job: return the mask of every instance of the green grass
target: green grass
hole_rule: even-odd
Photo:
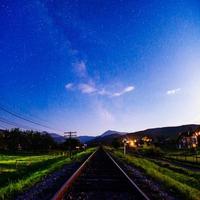
[[[195,151],[190,150],[176,149],[162,148],[163,153],[164,151],[164,156],[167,158],[173,159],[179,161],[185,162],[187,163],[198,164],[196,165],[200,164],[200,148],[199,148]],[[196,155],[197,153],[197,157],[196,159]]]
[[[72,161],[69,157],[63,156],[46,155],[34,156],[7,156],[1,155],[0,158],[0,199],[9,199],[14,195],[22,192],[36,183],[40,181],[47,175],[59,169],[66,164],[76,161],[81,159],[95,150],[93,147],[85,151],[80,152],[73,156]],[[20,160],[17,165],[16,164],[16,160]]]
[[[167,158],[171,158],[178,161],[188,162],[193,163],[195,163],[198,164],[196,163],[200,164],[200,155],[198,155],[197,159],[195,155],[187,155],[186,157],[183,155],[170,155],[168,156],[167,157]]]
[[[168,157],[164,157],[171,162],[177,162],[183,165],[194,168],[199,169],[200,169],[200,164],[199,164],[195,162],[190,162],[182,160],[175,159]]]
[[[183,167],[177,166],[172,163],[168,163],[167,161],[167,163],[164,161],[153,159],[151,159],[149,160],[156,164],[160,166],[161,167],[167,168],[175,172],[186,175],[187,176],[195,178],[198,182],[198,190],[200,187],[200,172],[196,171],[198,172],[195,172],[192,170],[187,169]]]
[[[133,165],[141,169],[149,176],[153,178],[153,179],[163,183],[167,188],[172,189],[177,192],[185,198],[183,199],[200,200],[200,188],[199,173],[191,172],[189,172],[187,174],[185,170],[184,173],[177,170],[171,169],[169,167],[165,166],[161,166],[157,163],[151,161],[142,157],[137,157],[132,155],[128,155],[124,156],[122,152],[114,150],[115,151],[112,151],[114,155],[120,158],[128,163]]]

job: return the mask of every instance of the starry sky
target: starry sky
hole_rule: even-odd
[[[36,0],[32,1],[22,0],[18,1],[6,0],[0,2],[0,106],[21,116],[52,127],[60,134],[64,131],[77,131],[79,135],[97,135],[109,129],[121,131],[135,131],[153,127],[172,126],[190,123],[200,123],[200,2],[196,0],[143,0],[139,1],[129,0]],[[14,123],[21,124],[39,129],[40,127],[19,119],[1,109],[0,116]],[[0,121],[0,127],[10,126]],[[55,130],[44,129],[51,132],[55,132]]]

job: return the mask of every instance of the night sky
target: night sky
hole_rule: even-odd
[[[190,123],[200,123],[200,2],[196,0],[150,0],[132,1],[124,0],[62,0],[58,1],[54,0],[32,1],[22,0],[18,1],[6,0],[0,2],[0,106],[19,115],[54,128],[61,134],[63,130],[77,131],[81,135],[97,135],[109,129],[121,131],[134,131],[154,127],[178,125]],[[46,129],[19,119],[1,109],[0,110],[0,117],[15,123],[30,126],[34,128],[55,132],[55,130]],[[14,126],[6,124],[1,121],[0,128],[6,127],[11,128]]]

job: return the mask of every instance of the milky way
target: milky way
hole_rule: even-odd
[[[119,131],[132,131],[151,127],[183,124],[184,123],[200,123],[200,94],[200,81],[199,77],[200,71],[200,3],[194,0],[188,1],[116,1],[112,0],[106,1],[94,1],[90,0],[82,1],[53,0],[29,1],[6,1],[0,3],[0,25],[1,29],[0,36],[0,104],[13,111],[47,124],[52,124],[56,129],[69,130],[75,130],[82,134],[95,134],[100,133],[107,129],[115,129]],[[26,123],[7,114],[1,110],[0,116],[17,123]],[[1,126],[13,127],[2,123],[1,122]],[[34,128],[38,128],[35,124]]]

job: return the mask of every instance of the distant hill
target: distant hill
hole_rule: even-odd
[[[137,136],[139,137],[144,135],[148,135],[156,139],[160,138],[158,139],[170,140],[177,139],[179,133],[185,132],[191,130],[193,131],[199,127],[200,127],[200,125],[194,124],[191,124],[187,125],[177,126],[171,127],[153,128],[144,130],[142,131],[135,132],[127,134],[126,136]]]
[[[136,137],[140,138],[145,135],[151,136],[154,140],[155,141],[165,141],[176,140],[178,137],[179,133],[185,132],[191,130],[195,130],[200,127],[200,125],[196,124],[188,124],[190,125],[175,126],[171,127],[167,127],[153,128],[135,132],[130,133],[111,130],[109,130],[105,132],[98,136],[79,136],[78,138],[82,143],[93,144],[103,143],[108,144],[112,143],[113,139],[117,138],[130,137]],[[65,141],[65,137],[56,133],[48,133],[57,143],[61,143]],[[5,130],[0,130],[0,131],[4,131]],[[48,132],[43,132],[46,133]]]
[[[81,143],[86,143],[95,138],[94,136],[80,136],[78,137]]]
[[[125,132],[120,132],[112,130],[109,130],[100,135],[100,137],[103,137],[115,134],[122,135],[128,134]]]
[[[90,145],[98,145],[100,143],[111,144],[114,138],[119,138],[122,136],[119,134],[110,134],[112,135],[107,135],[103,137],[99,136],[94,138],[95,139],[88,141],[90,142],[86,142]]]
[[[146,135],[151,136],[154,140],[155,141],[165,141],[176,140],[178,137],[179,133],[185,132],[191,130],[196,130],[200,125],[194,124],[188,124],[190,125],[186,125],[170,127],[153,128],[135,132],[129,133],[114,131],[106,131],[106,132],[90,141],[89,142],[88,144],[92,144],[94,145],[100,143],[107,144],[111,144],[113,140],[113,139],[117,138],[130,137],[135,137],[140,138]]]
[[[53,133],[49,133],[49,134],[57,143],[61,143],[65,141],[65,140],[64,136],[58,135],[60,134]],[[81,143],[85,143],[95,138],[94,136],[79,136],[78,139],[79,139]]]
[[[120,132],[112,130],[109,130],[100,135],[89,141],[88,140],[88,144],[92,144],[105,143],[103,142],[107,143],[111,143],[114,138],[118,138],[122,136],[128,134],[125,132]]]
[[[60,143],[64,142],[65,140],[64,136],[58,135],[60,134],[52,133],[48,133],[54,140],[55,142]]]

